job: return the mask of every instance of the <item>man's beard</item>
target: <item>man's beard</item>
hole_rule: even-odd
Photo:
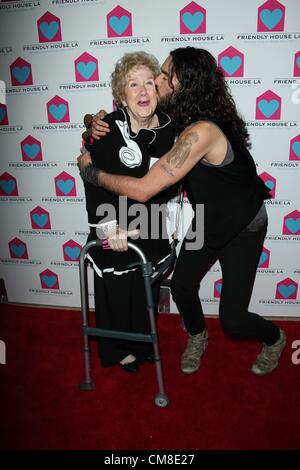
[[[163,97],[160,96],[158,92],[158,109],[163,112],[170,114],[172,114],[172,102],[171,97],[172,99],[172,93]]]

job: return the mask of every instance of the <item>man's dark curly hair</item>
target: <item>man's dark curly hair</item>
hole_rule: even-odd
[[[235,103],[231,94],[221,69],[219,68],[215,59],[207,50],[190,47],[178,48],[170,52],[172,59],[172,63],[170,69],[169,84],[173,89],[172,80],[175,74],[181,85],[179,90],[173,92],[169,103],[171,113],[178,127],[178,132],[180,132],[189,125],[194,122],[201,120],[207,120],[216,123],[223,131],[228,136],[234,137],[241,141],[248,147],[250,147],[249,135],[244,121],[238,114]]]

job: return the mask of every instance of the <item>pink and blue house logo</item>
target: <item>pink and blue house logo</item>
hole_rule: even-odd
[[[290,278],[286,278],[277,284],[276,289],[276,293],[275,298],[278,299],[296,299],[297,297],[298,288],[298,284]]]
[[[258,8],[258,12],[257,31],[259,32],[263,32],[284,31],[285,11],[285,7],[280,3],[276,0],[269,0]]]
[[[76,189],[75,178],[65,172],[61,173],[55,177],[55,188],[56,196],[76,196]]]
[[[76,59],[74,63],[75,67],[75,76],[76,82],[93,81],[98,81],[99,79],[98,62],[96,58],[89,54],[90,53],[85,52]]]
[[[40,277],[41,287],[44,289],[59,289],[59,283],[57,274],[52,271],[48,269],[47,269],[40,273]]]
[[[284,217],[283,225],[283,229],[282,233],[285,235],[300,235],[300,213],[297,209]]]
[[[266,248],[264,246],[259,260],[258,267],[259,268],[269,268],[270,256],[270,251]]]
[[[18,196],[18,192],[17,181],[15,177],[14,177],[10,174],[6,172],[1,175],[0,176],[0,196]]]
[[[260,177],[263,181],[266,186],[269,190],[272,197],[273,198],[275,198],[276,190],[276,179],[266,172],[264,172],[259,175]]]
[[[294,63],[294,76],[296,77],[300,77],[300,51],[299,51],[295,54]]]
[[[225,77],[244,77],[244,54],[232,46],[230,46],[221,53],[219,54],[218,59],[218,65],[222,70]]]
[[[8,120],[7,107],[5,104],[1,103],[0,104],[0,126],[7,125],[9,124]]]
[[[64,261],[71,261],[69,262],[79,261],[80,254],[82,246],[77,243],[73,240],[69,240],[69,241],[63,244],[63,253]]]
[[[300,134],[290,140],[290,145],[289,160],[294,160],[299,161],[300,159]]]
[[[32,68],[30,63],[23,59],[19,57],[10,65],[10,73],[12,86],[33,85]]]
[[[132,17],[131,13],[122,7],[118,6],[112,10],[107,16],[107,33],[108,37],[117,37],[132,36]]]
[[[271,90],[267,90],[266,92],[259,96],[256,100],[256,113],[255,120],[280,120],[281,114],[281,97],[276,94]]]
[[[9,242],[9,245],[10,257],[14,259],[28,259],[28,255],[27,246],[25,242],[24,242],[18,238],[15,238]]]
[[[68,102],[57,95],[56,94],[47,104],[47,110],[48,122],[51,123],[70,122],[69,107],[69,106]]]
[[[29,135],[22,141],[21,142],[21,146],[22,160],[25,161],[42,161],[42,155],[41,142],[30,135]]]
[[[218,279],[220,280],[215,281],[214,286],[214,297],[216,298],[220,298],[222,289],[222,278]]]
[[[51,225],[49,212],[39,206],[35,207],[30,213],[30,216],[32,229],[51,229]]]
[[[193,34],[191,33],[199,34],[206,33],[206,10],[199,5],[194,2],[191,2],[185,7],[180,11],[180,34]]]
[[[37,21],[39,41],[40,43],[51,42],[55,42],[62,41],[61,24],[60,19],[48,11]]]

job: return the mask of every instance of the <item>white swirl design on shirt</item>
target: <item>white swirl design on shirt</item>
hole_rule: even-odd
[[[136,142],[130,139],[130,136],[127,122],[123,121],[115,120],[117,125],[127,146],[123,146],[119,151],[119,157],[121,162],[126,166],[130,168],[133,168],[141,165],[142,161],[142,154],[140,149]]]

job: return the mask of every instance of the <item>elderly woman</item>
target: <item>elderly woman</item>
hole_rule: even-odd
[[[159,65],[155,57],[144,52],[127,53],[118,61],[112,74],[112,93],[119,110],[105,116],[105,121],[110,125],[110,132],[107,137],[88,146],[94,166],[115,174],[142,177],[147,173],[149,166],[170,149],[174,141],[174,126],[167,114],[157,111],[157,98],[154,80],[160,72]],[[120,253],[114,250],[122,251],[126,249],[126,237],[128,228],[136,214],[132,207],[137,201],[128,200],[124,211],[124,199],[119,202],[119,197],[102,188],[98,188],[85,181],[86,203],[90,228],[89,241],[99,236],[99,230],[106,234],[111,249],[95,249],[91,252],[90,259],[94,267],[94,284],[96,323],[97,327],[137,333],[148,333],[150,327],[147,313],[143,282],[140,270],[135,267],[128,267],[128,264],[138,260],[136,255],[130,250]],[[129,231],[128,235],[139,232],[134,241],[145,253],[155,267],[170,254],[169,240],[166,235],[165,218],[161,217],[159,222],[155,220],[156,226],[151,225],[150,214],[156,204],[166,203],[175,192],[168,189],[145,204],[139,204],[138,210],[142,215],[140,226],[135,225],[136,231]],[[140,364],[153,361],[152,344],[123,340],[100,338],[98,345],[99,358],[103,366],[110,366],[118,364],[126,371],[131,372],[137,371]],[[159,285],[153,285],[154,299],[158,300]],[[125,234],[123,238],[115,235],[116,222],[119,231]]]

